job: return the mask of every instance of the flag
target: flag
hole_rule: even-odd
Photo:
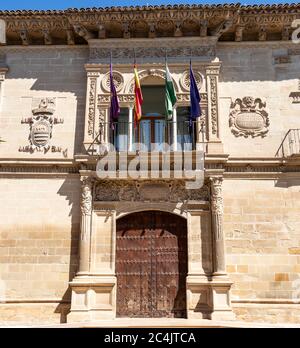
[[[166,115],[168,120],[171,120],[173,115],[173,108],[175,105],[177,101],[176,94],[172,78],[168,67],[167,62],[166,63],[166,67],[165,86],[165,99]]]
[[[202,112],[201,111],[200,102],[201,100],[199,92],[197,85],[192,68],[192,63],[190,60],[190,110],[190,122],[201,116]]]
[[[114,82],[113,77],[112,60],[110,63],[110,90],[111,96],[110,115],[110,121],[113,128],[113,122],[115,122],[117,120],[120,113],[120,109],[119,102],[118,98],[117,93]]]
[[[134,110],[135,126],[141,119],[142,115],[142,111],[143,97],[138,73],[136,64],[134,64],[134,68],[135,86],[135,105]]]

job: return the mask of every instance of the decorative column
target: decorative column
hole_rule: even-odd
[[[222,187],[223,177],[210,177],[211,187],[211,197],[210,201],[211,207],[211,211],[213,247],[213,275],[211,283],[211,296],[212,308],[211,319],[216,320],[234,320],[235,316],[231,307],[230,294],[230,290],[232,283],[226,273],[225,256],[225,246],[223,228],[223,204]]]
[[[133,105],[130,105],[129,108],[128,126],[128,152],[132,152],[133,150],[133,121],[134,123],[133,116]]]
[[[97,87],[99,80],[100,73],[96,71],[92,71],[87,68],[87,87],[86,100],[85,123],[84,144],[86,151],[93,142],[98,133],[96,122],[97,98]]]
[[[223,232],[223,207],[222,186],[223,178],[219,177],[214,177],[210,179],[211,183],[211,217],[212,221],[213,243],[213,266],[213,275],[219,276],[220,275],[226,275],[225,264],[225,248]]]
[[[177,110],[175,107],[173,110],[173,120],[172,124],[173,140],[172,138],[173,146],[173,150],[174,152],[178,150],[177,139]]]
[[[111,206],[107,206],[101,211],[95,206],[97,198],[93,198],[93,189],[97,190],[97,181],[93,177],[85,176],[82,179],[81,214],[81,226],[79,256],[79,271],[74,279],[69,283],[72,290],[71,309],[68,319],[69,323],[114,319],[116,315],[116,287],[115,264],[115,229],[116,214]],[[111,210],[110,214],[107,213]]]
[[[207,124],[208,132],[208,153],[214,153],[223,154],[223,146],[220,139],[219,114],[218,86],[220,67],[220,62],[217,60],[212,66],[210,65],[206,67],[207,86],[208,102],[208,120]]]
[[[81,208],[81,231],[80,235],[79,256],[79,269],[78,276],[88,275],[90,268],[90,252],[91,230],[91,226],[92,204],[92,194],[93,182],[90,177],[82,177],[82,185]]]

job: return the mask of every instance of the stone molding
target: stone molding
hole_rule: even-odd
[[[261,158],[241,159],[230,158],[224,161],[218,160],[217,164],[213,158],[213,163],[207,155],[205,164],[205,174],[206,176],[216,172],[224,173],[225,177],[261,177],[278,177],[282,175],[294,174],[299,176],[300,170],[299,161],[289,161],[276,158]],[[82,168],[79,163],[69,160],[65,162],[57,161],[29,160],[31,161],[17,160],[18,159],[12,160],[0,159],[0,175],[12,175],[16,174],[25,175],[68,175],[73,174],[77,176],[80,174]],[[98,156],[94,161],[90,158],[89,163],[83,165],[86,172],[94,175]],[[111,181],[118,181],[119,179],[113,180]]]

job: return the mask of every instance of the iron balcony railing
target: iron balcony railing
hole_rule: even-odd
[[[290,129],[286,134],[276,154],[276,157],[282,157],[284,158],[289,157],[295,155],[300,155],[300,129]]]
[[[144,152],[157,151],[161,152],[170,151],[191,151],[200,149],[205,152],[206,150],[206,137],[204,125],[198,121],[184,121],[176,122],[161,120],[147,119],[140,121],[137,125],[127,122],[115,122],[111,124],[105,123],[100,125],[100,130],[93,142],[89,147],[88,152],[95,155],[99,154],[103,147],[111,146],[112,148],[107,150],[115,150],[118,152],[125,152],[146,151]]]

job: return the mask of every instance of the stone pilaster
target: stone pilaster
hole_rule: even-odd
[[[91,226],[92,204],[92,194],[93,182],[90,177],[83,177],[82,180],[81,210],[81,231],[80,235],[79,256],[79,270],[78,275],[85,275],[89,273],[90,267],[90,253],[91,231]]]
[[[225,266],[225,248],[223,230],[223,207],[222,186],[223,178],[219,177],[212,177],[211,180],[211,217],[212,221],[213,243],[213,275],[226,275]]]
[[[99,72],[87,70],[87,85],[86,102],[85,123],[84,146],[86,151],[95,139],[98,133],[96,121],[97,99],[97,87],[99,84],[99,76],[100,76]]]
[[[223,227],[223,200],[222,189],[223,177],[210,177],[211,187],[211,197],[210,201],[211,207],[212,232],[213,244],[213,275],[211,285],[212,310],[211,319],[218,320],[231,320],[235,319],[234,313],[232,311],[230,297],[230,290],[232,283],[226,273],[225,252],[225,245]]]
[[[223,153],[223,145],[220,139],[219,114],[219,104],[218,87],[220,67],[221,65],[217,59],[213,64],[206,67],[206,76],[208,99],[208,116],[207,120],[208,148],[208,153],[216,153],[220,154]]]

